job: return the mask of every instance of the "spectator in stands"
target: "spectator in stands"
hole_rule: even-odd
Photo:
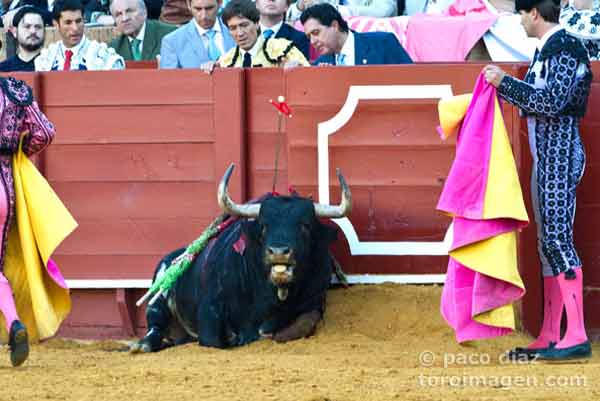
[[[29,5],[36,7],[43,11],[44,19],[46,25],[52,25],[52,12],[54,5],[57,1],[57,0],[1,0],[6,2],[4,9],[8,14],[15,11],[22,6]],[[96,13],[101,12],[108,8],[108,0],[81,0],[83,7],[83,13],[84,23],[92,22],[93,15]]]
[[[189,6],[189,0],[164,0],[161,10],[160,15],[160,21],[171,24],[178,25],[182,25],[187,23],[192,20],[193,16]]]
[[[0,24],[4,29],[6,39],[4,44],[7,58],[16,55],[18,49],[18,45],[16,41],[16,27],[13,26],[13,20],[16,13],[21,7],[28,5],[33,6],[39,9],[43,16],[44,24],[49,26],[52,25],[52,16],[47,0],[1,0],[2,10],[0,13],[3,13]]]
[[[221,0],[189,0],[188,5],[194,17],[191,21],[165,36],[162,41],[160,56],[160,68],[172,69],[177,68],[197,68],[210,61],[215,61],[222,55],[234,47],[235,43],[227,28],[217,15]]]
[[[44,42],[44,31],[43,13],[37,8],[32,6],[25,6],[20,8],[13,18],[12,25],[16,27],[16,34],[18,53],[0,64],[0,71],[6,72],[17,71],[34,71],[34,59],[39,55]]]
[[[113,48],[126,60],[155,60],[160,52],[160,45],[163,37],[177,28],[175,26],[163,23],[159,21],[147,19],[147,10],[144,0],[113,0],[110,7],[111,13],[116,22],[116,29],[122,34],[111,42],[109,46]]]
[[[321,4],[329,4],[336,8],[343,17],[360,16],[366,16],[379,18],[396,16],[398,11],[397,6],[397,0],[298,0],[290,6],[287,15],[290,22],[298,20],[303,11],[314,5]]]
[[[302,52],[307,59],[309,59],[309,42],[305,34],[300,32],[284,22],[284,18],[289,6],[290,0],[256,0],[256,6],[260,13],[260,28],[262,35],[266,38],[270,37],[287,39],[293,42],[296,47]]]
[[[163,6],[163,0],[144,0],[146,6],[147,12],[148,17],[146,18],[153,20],[157,20],[159,19],[161,14],[161,10]]]
[[[52,15],[47,0],[18,0],[14,1],[8,0],[2,0],[2,10],[3,14],[2,17],[3,27],[8,28],[14,26],[13,22],[15,13],[21,8],[25,6],[31,6],[37,8],[41,12],[45,25],[52,25]]]
[[[115,20],[111,14],[109,0],[97,0],[101,2],[102,8],[92,16],[91,22],[106,26],[112,26],[116,24]],[[163,0],[143,0],[146,10],[147,15],[147,19],[152,20],[158,20],[160,16],[162,5],[163,7]],[[112,4],[112,0],[110,3]]]
[[[394,64],[403,64],[412,63],[411,59],[393,34],[384,32],[374,32],[360,33],[349,30],[347,23],[336,9],[329,4],[317,4],[306,9],[300,17],[306,34],[314,47],[321,56],[313,64],[349,65]]]
[[[572,35],[580,39],[588,52],[591,61],[600,60],[600,0],[563,0],[561,3],[562,7],[559,20],[561,25]]]
[[[260,14],[254,2],[250,0],[230,0],[223,12],[222,17],[237,45],[221,57],[216,62],[208,62],[201,67],[204,71],[210,73],[215,66],[224,67],[294,67],[300,65],[306,66],[310,65],[300,50],[295,47],[293,42],[283,38],[265,37],[261,35],[259,22]]]
[[[84,34],[83,7],[80,0],[56,0],[53,12],[54,25],[57,29],[62,40],[54,43],[42,50],[41,54],[35,60],[36,71],[64,70],[100,70],[125,69],[124,59],[113,49],[102,43],[87,39]]]

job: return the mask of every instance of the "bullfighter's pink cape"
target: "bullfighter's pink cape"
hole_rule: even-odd
[[[449,254],[448,270],[441,301],[441,313],[450,326],[455,330],[457,341],[461,342],[498,336],[510,333],[515,327],[513,303],[523,296],[525,290],[517,268],[516,241],[516,231],[527,224],[528,220],[515,164],[495,88],[487,83],[481,74],[472,95],[463,95],[439,101],[439,110],[442,135],[444,139],[457,132],[456,155],[438,203],[437,209],[453,215],[453,241]]]

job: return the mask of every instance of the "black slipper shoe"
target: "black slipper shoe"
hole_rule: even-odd
[[[24,325],[20,321],[16,320],[12,323],[10,330],[9,337],[10,358],[12,366],[19,366],[27,359],[29,352],[28,336],[27,331]]]
[[[559,361],[574,361],[579,360],[586,359],[590,358],[592,353],[591,344],[588,340],[586,342],[569,347],[560,349],[552,347],[538,353],[538,360],[561,362]]]

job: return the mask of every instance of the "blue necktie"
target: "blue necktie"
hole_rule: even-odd
[[[212,60],[216,60],[220,57],[221,53],[218,47],[217,46],[215,38],[216,32],[215,30],[211,29],[206,32],[206,36],[208,37],[208,55],[211,61]]]
[[[268,40],[274,33],[275,32],[271,29],[266,29],[263,33],[265,40]]]
[[[336,64],[339,65],[346,65],[346,60],[345,62],[346,56],[347,55],[342,54],[338,54]]]

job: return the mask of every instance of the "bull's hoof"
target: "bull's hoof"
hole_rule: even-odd
[[[13,367],[20,366],[27,359],[29,352],[28,335],[25,326],[20,321],[16,320],[12,324],[10,330],[9,337],[10,359]]]
[[[141,340],[130,345],[129,352],[132,354],[144,353],[148,353],[153,352],[152,348],[151,348],[150,344],[149,344],[143,340]]]
[[[270,319],[262,323],[258,330],[259,336],[262,338],[272,338],[274,335],[277,329],[278,325],[276,320],[274,319]]]
[[[272,339],[274,335],[274,333],[270,332],[266,332],[261,329],[259,329],[259,336],[264,339]]]
[[[135,343],[130,346],[130,353],[146,353],[159,351],[164,348],[163,338],[160,332],[157,328],[151,328],[143,339]]]

